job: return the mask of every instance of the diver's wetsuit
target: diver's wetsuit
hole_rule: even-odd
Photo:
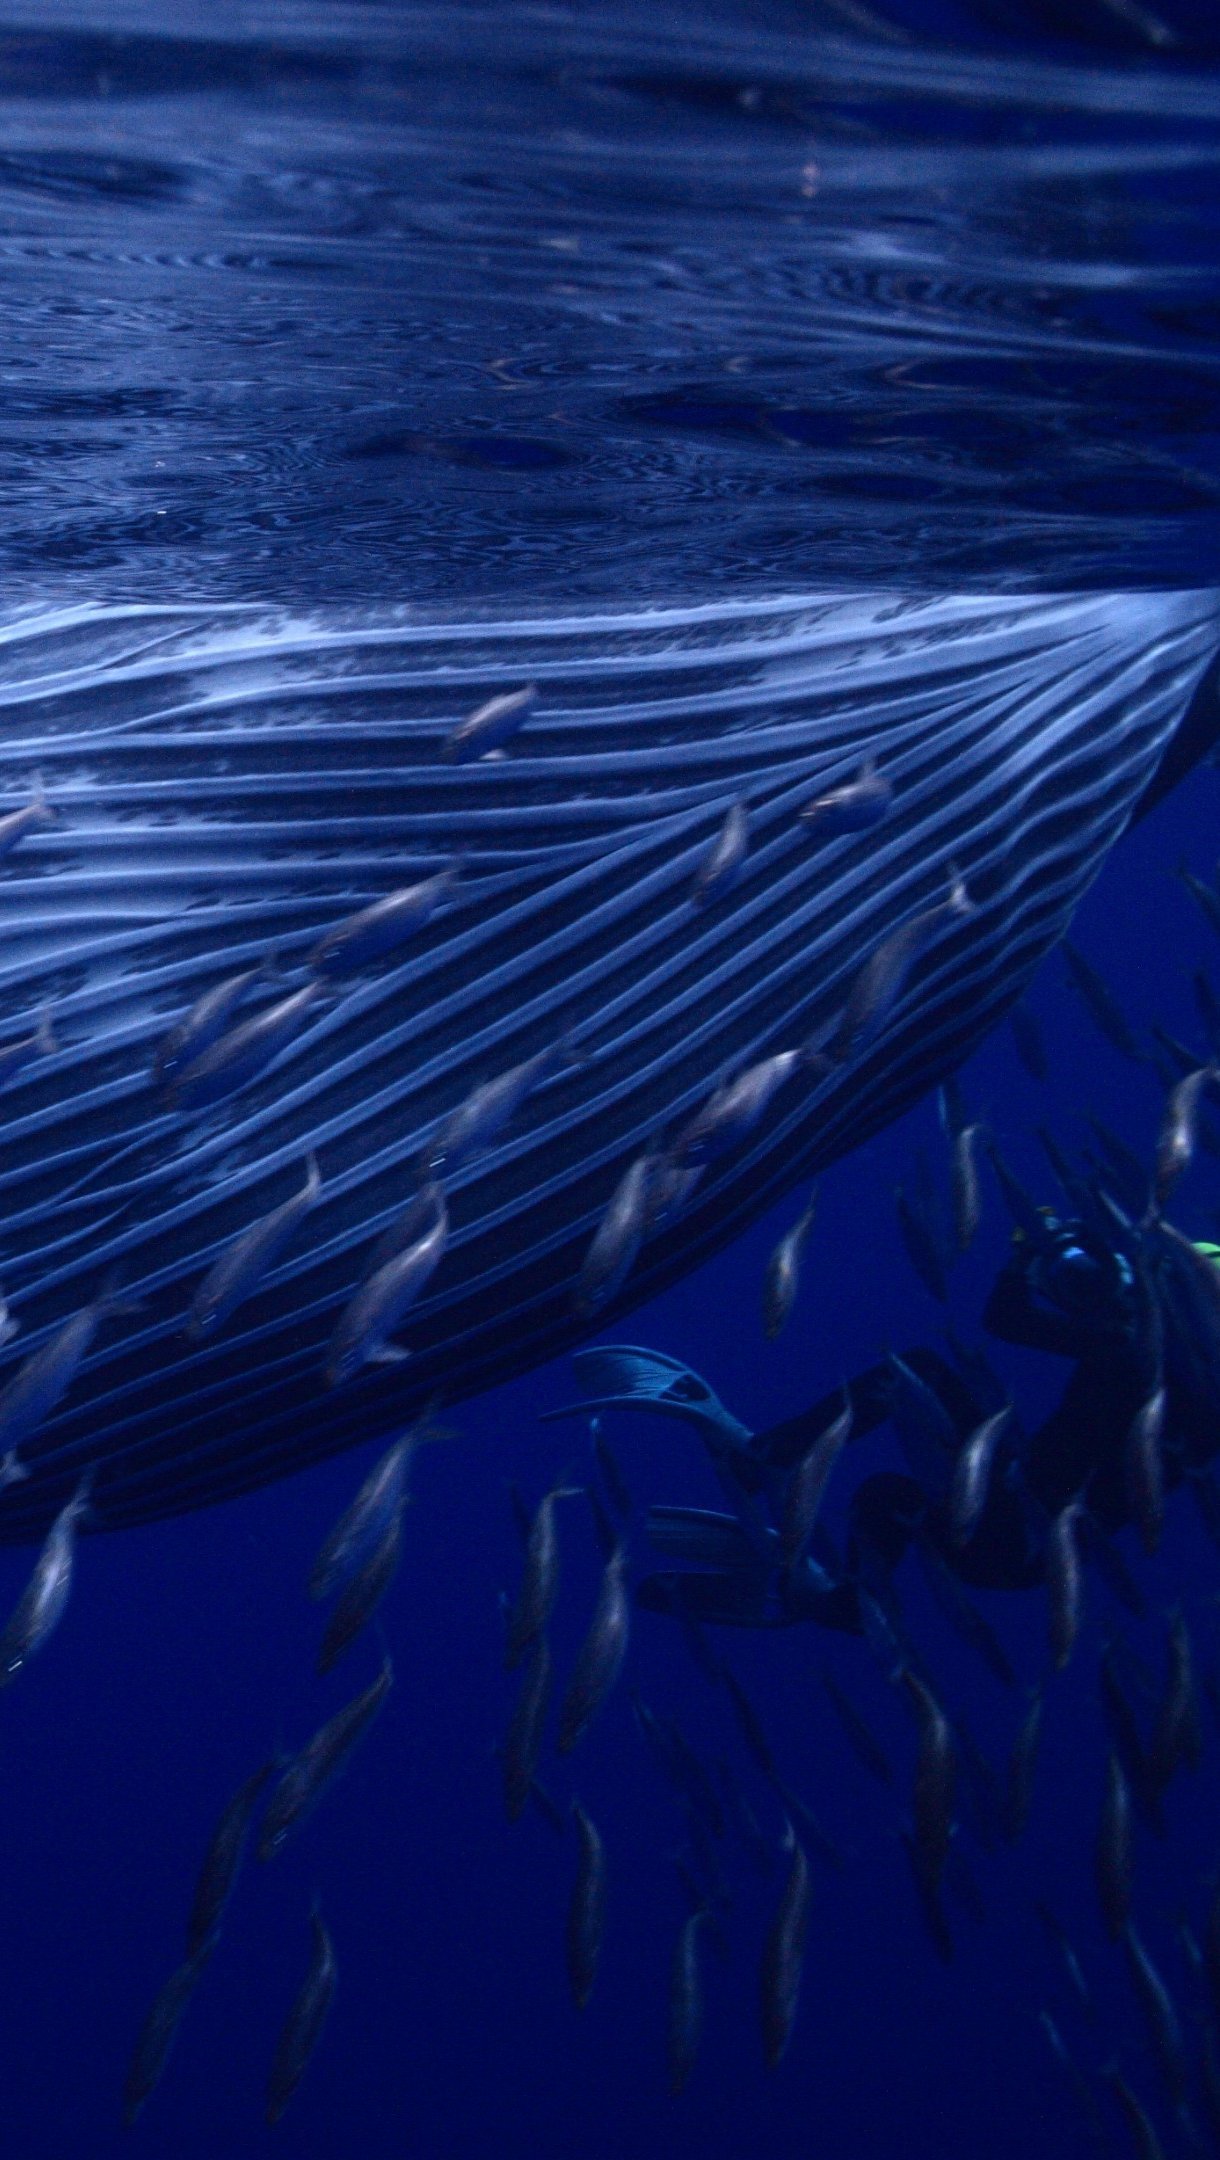
[[[907,1474],[882,1471],[864,1479],[851,1498],[845,1562],[821,1586],[774,1579],[767,1599],[757,1572],[748,1597],[742,1572],[654,1578],[640,1587],[644,1603],[672,1610],[679,1598],[706,1618],[746,1626],[785,1625],[808,1618],[838,1628],[861,1626],[857,1588],[892,1574],[914,1537],[923,1535],[962,1581],[976,1587],[1023,1589],[1041,1581],[1046,1527],[1069,1501],[1080,1496],[1094,1525],[1109,1533],[1131,1522],[1125,1462],[1127,1436],[1163,1365],[1167,1400],[1161,1453],[1167,1488],[1220,1449],[1220,1417],[1192,1376],[1192,1360],[1176,1353],[1172,1311],[1139,1260],[1137,1236],[1130,1240],[1136,1263],[1121,1248],[1125,1240],[1046,1215],[1046,1236],[1034,1242],[1019,1235],[987,1303],[983,1322],[989,1333],[1014,1344],[1071,1358],[1076,1366],[1057,1409],[1027,1441],[1015,1426],[994,1463],[983,1515],[964,1546],[951,1535],[947,1499],[951,1462],[937,1494]],[[843,1405],[841,1389],[804,1412],[752,1437],[745,1449],[720,1458],[744,1493],[774,1492]],[[933,1348],[918,1347],[902,1360],[937,1396],[961,1445],[996,1402],[982,1402],[964,1373]],[[893,1376],[879,1364],[850,1382],[853,1442],[885,1421],[893,1408]],[[694,1524],[687,1558],[714,1558],[697,1550],[697,1511],[674,1511]]]

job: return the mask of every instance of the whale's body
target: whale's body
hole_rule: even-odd
[[[787,1088],[744,1148],[712,1164],[686,1206],[648,1242],[605,1321],[701,1260],[798,1179],[859,1143],[960,1062],[1016,997],[1158,775],[1220,643],[1215,592],[922,597],[893,591],[514,620],[289,615],[255,609],[119,608],[24,615],[0,639],[1,808],[27,797],[36,772],[60,815],[1,863],[0,1049],[49,1002],[60,1047],[0,1094],[4,1283],[23,1331],[4,1351],[0,1382],[115,1269],[142,1312],[110,1325],[69,1399],[24,1451],[31,1475],[0,1500],[0,1537],[36,1535],[92,1464],[97,1520],[125,1524],[220,1499],[395,1426],[439,1388],[451,1401],[549,1357],[585,1332],[572,1295],[587,1243],[625,1167],[698,1105],[727,1070],[831,1028],[862,960],[888,931],[965,879],[975,913],[947,921],[862,1053],[827,1077]],[[453,897],[411,944],[328,994],[270,1068],[227,1101],[170,1114],[149,1078],[156,1043],[204,989],[266,958],[269,1000],[292,992],[320,935],[350,912],[459,858]],[[373,1244],[416,1187],[432,1131],[471,1088],[571,1033],[584,1055],[550,1073],[511,1123],[449,1179],[450,1247],[404,1331],[412,1357],[329,1391],[321,1379],[326,1343]],[[311,1149],[325,1184],[300,1238],[213,1340],[188,1343],[180,1333],[195,1285],[228,1239],[297,1190]],[[799,822],[799,808],[872,757],[895,785],[893,813],[875,829],[828,838]],[[483,698],[536,681],[539,702],[505,756],[457,766],[442,755],[447,734]],[[734,890],[703,911],[689,900],[698,864],[735,799],[749,805],[751,851]]]

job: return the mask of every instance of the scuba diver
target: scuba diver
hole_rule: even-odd
[[[650,1508],[647,1529],[651,1550],[674,1565],[645,1577],[636,1593],[643,1607],[701,1621],[754,1628],[813,1622],[859,1633],[892,1604],[891,1578],[914,1541],[962,1586],[1020,1590],[1042,1582],[1048,1530],[1064,1508],[1077,1502],[1079,1527],[1112,1580],[1127,1573],[1110,1537],[1136,1521],[1150,1546],[1159,1535],[1160,1495],[1189,1477],[1200,1481],[1220,1445],[1220,1246],[1191,1243],[1151,1211],[1136,1223],[1099,1186],[1072,1179],[1070,1216],[1034,1207],[998,1163],[1005,1195],[1018,1218],[1010,1254],[986,1302],[984,1326],[996,1339],[1071,1359],[1074,1367],[1058,1406],[1037,1430],[1025,1436],[989,1361],[950,1342],[948,1355],[924,1346],[887,1358],[804,1411],[757,1434],[740,1424],[698,1374],[662,1352],[612,1345],[575,1354],[589,1399],[572,1411],[634,1406],[674,1416],[700,1432],[730,1506],[727,1514],[683,1507]],[[804,1550],[782,1554],[780,1530],[798,1474],[822,1436],[841,1415],[855,1441],[888,1420],[894,1424],[911,1472],[873,1472],[852,1493],[843,1553],[815,1518]],[[963,1453],[990,1420],[988,1459],[965,1534],[959,1504]],[[1136,1434],[1156,1451],[1151,1494],[1131,1465]]]

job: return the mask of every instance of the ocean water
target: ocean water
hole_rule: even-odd
[[[61,985],[66,930],[127,939],[152,879],[148,836],[162,813],[166,863],[196,807],[148,720],[231,730],[209,779],[216,831],[263,688],[287,735],[312,670],[351,681],[378,637],[427,651],[417,678],[383,693],[407,733],[523,674],[562,625],[564,696],[586,668],[608,709],[654,716],[677,633],[664,611],[726,610],[743,642],[790,603],[814,665],[823,603],[999,607],[1064,595],[1063,643],[970,650],[956,697],[987,757],[988,667],[1084,716],[1090,791],[1066,801],[1054,908],[990,980],[967,977],[943,1036],[971,1048],[959,1084],[1038,1201],[1058,1201],[1035,1131],[1082,1150],[1092,1111],[1149,1161],[1165,1090],[1099,1036],[1052,948],[1081,892],[1072,933],[1147,1043],[1155,1022],[1206,1056],[1190,976],[1216,967],[1215,934],[1172,873],[1215,874],[1218,773],[1205,763],[1128,833],[1135,779],[1093,830],[1118,717],[1168,668],[1178,707],[1215,697],[1211,601],[1194,604],[1180,654],[1159,600],[1217,589],[1218,33],[1203,0],[729,7],[66,6],[31,0],[0,27],[5,807],[40,773],[65,822],[12,860],[4,1022],[32,1009],[42,969],[68,1052],[0,1130],[3,1279],[26,1331],[80,1302],[111,1256],[102,1238],[31,1274],[39,1238],[61,1233],[37,1149],[122,1141],[132,1114],[118,1063],[95,1130],[78,1122],[95,1040],[111,1057],[178,1004],[137,977],[127,946]],[[1028,1833],[1012,1848],[957,1829],[982,1916],[950,1898],[951,1963],[927,1940],[902,1844],[915,1761],[911,1715],[862,1639],[813,1627],[710,1631],[762,1717],[783,1778],[817,1814],[841,1862],[817,1853],[799,2016],[781,2067],[763,2068],[758,1963],[784,1880],[784,1808],[677,1624],[637,1610],[624,1678],[570,1760],[546,1744],[540,1776],[562,1811],[577,1797],[602,1830],[609,1869],[605,1947],[588,2007],[572,2005],[563,1952],[577,1841],[536,1812],[505,1822],[497,1753],[518,1685],[503,1669],[503,1610],[522,1565],[512,1498],[592,1476],[585,1422],[545,1418],[580,1395],[569,1356],[530,1369],[449,1409],[458,1437],[420,1452],[383,1626],[396,1685],[349,1770],[279,1858],[247,1864],[158,2090],[125,2130],[122,2085],[142,2016],[177,1962],[195,1873],[222,1807],[258,1762],[295,1749],[377,1670],[375,1632],[322,1681],[307,1576],[319,1544],[394,1427],[392,1383],[300,1413],[301,1453],[341,1452],[223,1502],[84,1538],[63,1623],[3,1698],[6,2144],[22,2157],[415,2154],[426,2160],[650,2154],[960,2160],[1090,2151],[1090,2127],[1038,2024],[1048,2010],[1089,2082],[1115,2151],[1133,2150],[1099,2072],[1118,2060],[1174,2151],[1183,2150],[1121,1949],[1103,1938],[1091,1875],[1107,1748],[1096,1678],[1103,1641],[1120,1631],[1158,1684],[1170,1614],[1185,1611],[1200,1675],[1218,1670],[1220,1562],[1186,1493],[1171,1496],[1161,1551],[1118,1539],[1147,1602],[1136,1621],[1090,1570],[1082,1639],[1065,1673],[1051,1674],[1041,1591],[978,1594],[1018,1676],[1006,1689],[950,1628],[910,1560],[901,1574],[907,1623],[950,1712],[1001,1774],[1034,1683],[1045,1684],[1045,1730]],[[810,1405],[885,1351],[941,1341],[946,1319],[904,1254],[893,1201],[924,1149],[944,1185],[947,1154],[929,1081],[908,1046],[902,1100],[852,1112],[725,1188],[724,1210],[599,1332],[686,1360],[754,1430]],[[685,1913],[682,1813],[637,1730],[632,1691],[740,1780],[762,1837],[715,1840],[725,1908],[703,1942],[704,2040],[685,2093],[667,2094],[669,1964]],[[1202,1931],[1215,1877],[1219,1736],[1205,1699],[1203,1764],[1172,1785],[1163,1840],[1137,1829],[1134,1913],[1188,2033],[1194,2117],[1215,2144],[1197,2077],[1204,1992],[1177,1927]],[[633,1496],[632,1575],[647,1572],[646,1506],[724,1504],[697,1435],[670,1420],[620,1410],[605,1425]],[[339,1984],[316,2054],[282,2123],[262,2121],[271,2054],[307,1965],[315,1900],[334,1940]],[[562,1678],[589,1623],[602,1562],[590,1512],[561,1508],[562,1584],[550,1642]],[[295,937],[369,885],[368,792],[324,835]],[[293,908],[244,794],[226,841],[190,856],[189,906],[223,877]],[[221,1454],[243,1418],[240,1390],[211,1412],[179,1365],[176,1393],[137,1402],[159,1425],[155,1514],[173,1507],[175,1436],[202,1420]],[[797,1309],[775,1343],[760,1318],[765,1259],[826,1159]],[[951,1274],[951,1325],[970,1344],[1012,1228],[989,1174],[979,1237]],[[16,1603],[48,1513],[39,1479],[10,1489],[0,1596]],[[1030,1428],[1057,1400],[1062,1362],[988,1344]],[[191,1170],[207,1201],[256,1162],[259,1131],[300,1160],[269,1111]],[[1190,1236],[1220,1236],[1220,1169],[1200,1150],[1169,1211]],[[885,1788],[852,1755],[822,1684],[827,1671],[861,1709],[894,1766]],[[122,1428],[102,1361],[61,1428],[76,1453]],[[836,1535],[859,1477],[903,1460],[887,1427],[847,1451],[826,1505]],[[764,707],[777,683],[715,653],[688,695]],[[1031,1079],[999,1014],[1027,972],[1049,1077]],[[932,626],[894,668],[892,695],[929,711],[942,647]],[[1065,1926],[1091,1991],[1086,2014],[1038,1918],[1043,1899]],[[130,1171],[137,1229],[161,1173],[150,1153]],[[1104,635],[1077,627],[1093,595],[1120,596]],[[192,1254],[156,1251],[172,1290]],[[423,846],[389,832],[381,868]],[[705,1088],[735,1046],[708,1040]]]

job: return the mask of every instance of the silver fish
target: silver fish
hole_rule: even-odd
[[[324,1633],[317,1662],[317,1671],[324,1675],[333,1669],[371,1618],[385,1595],[397,1570],[401,1548],[401,1507],[390,1513],[375,1543],[357,1570],[343,1587]]]
[[[534,1088],[576,1057],[566,1037],[474,1089],[440,1123],[425,1153],[429,1170],[443,1168],[449,1173],[484,1147],[510,1122]]]
[[[1083,1600],[1083,1573],[1076,1537],[1076,1526],[1083,1512],[1079,1500],[1072,1500],[1054,1517],[1048,1529],[1046,1551],[1046,1575],[1049,1603],[1049,1630],[1052,1653],[1056,1670],[1062,1670],[1070,1659],[1079,1629]]]
[[[805,1950],[811,1894],[811,1876],[807,1857],[789,1822],[783,1844],[791,1856],[788,1874],[765,1942],[760,1975],[760,2002],[764,2056],[767,2068],[776,2069],[788,2045],[796,2015]]]
[[[39,1057],[53,1055],[59,1046],[53,1030],[49,1008],[43,1007],[34,1034],[0,1048],[0,1087],[6,1086],[29,1064]]]
[[[323,935],[307,955],[307,966],[333,979],[351,974],[401,945],[426,926],[449,895],[459,874],[453,863],[427,879],[399,889],[346,918]]]
[[[570,1988],[578,2010],[586,2006],[594,1985],[604,1932],[607,1880],[604,1847],[598,1830],[578,1802],[573,1801],[572,1810],[579,1841],[578,1869],[569,1906],[566,1935],[567,1965]]]
[[[742,1143],[754,1131],[778,1091],[794,1076],[812,1065],[812,1055],[805,1047],[774,1054],[753,1064],[735,1077],[722,1083],[680,1131],[670,1151],[673,1161],[685,1168],[711,1162]]]
[[[485,756],[488,752],[499,749],[515,735],[538,700],[538,685],[531,683],[515,691],[498,694],[480,705],[452,730],[445,741],[442,754],[449,763],[464,763]]]
[[[748,851],[749,837],[748,811],[744,802],[737,800],[729,806],[717,835],[704,854],[693,881],[691,899],[696,906],[710,906],[725,896],[737,881]]]
[[[545,1634],[540,1633],[535,1639],[533,1650],[510,1721],[503,1752],[504,1805],[507,1819],[514,1823],[522,1815],[535,1785],[544,1724],[551,1691],[552,1662]]]
[[[322,1194],[322,1181],[315,1156],[308,1154],[306,1182],[298,1192],[236,1236],[218,1257],[197,1288],[183,1332],[189,1339],[198,1341],[215,1332],[254,1291],[285,1249]]]
[[[885,1019],[901,993],[913,965],[941,929],[951,922],[968,919],[977,912],[962,878],[955,876],[948,899],[912,916],[889,933],[873,951],[854,980],[837,1027],[827,1047],[827,1055],[835,1062],[844,1062],[853,1057]]]
[[[1186,2102],[1189,2072],[1180,2019],[1167,1987],[1150,1959],[1134,1929],[1128,1921],[1123,1936],[1131,1975],[1144,2012],[1159,2070],[1174,2108],[1182,2108]]]
[[[1101,2074],[1109,2085],[1126,2123],[1136,2160],[1166,2160],[1164,2146],[1144,2107],[1115,2064],[1104,2065]]]
[[[1112,1750],[1108,1759],[1106,1781],[1095,1853],[1095,1874],[1099,1901],[1107,1934],[1114,1940],[1121,1937],[1129,1919],[1132,1881],[1133,1848],[1130,1792],[1118,1756]]]
[[[986,1506],[997,1446],[1007,1430],[1013,1415],[1012,1404],[1007,1405],[981,1422],[969,1436],[958,1457],[954,1468],[949,1505],[951,1531],[955,1544],[966,1545],[974,1535]]]
[[[1038,1687],[1033,1691],[1027,1713],[1014,1744],[1008,1765],[1003,1822],[1003,1834],[1013,1843],[1023,1835],[1028,1823],[1032,1802],[1034,1775],[1039,1747],[1043,1712],[1043,1691]]]
[[[821,794],[805,805],[800,814],[802,822],[817,826],[826,836],[868,829],[884,820],[893,805],[894,793],[893,785],[879,773],[873,759],[864,762],[855,778]]]
[[[708,1916],[706,1908],[700,1907],[688,1916],[679,1932],[671,1970],[669,2013],[669,2092],[674,2098],[682,2092],[692,2072],[698,2051],[702,2025],[702,1982],[699,1957],[699,1937]]]
[[[0,1686],[7,1685],[43,1645],[62,1617],[70,1594],[78,1524],[87,1513],[93,1473],[86,1473],[73,1497],[60,1512],[47,1535],[29,1582],[0,1637]]]
[[[1209,1064],[1188,1073],[1170,1092],[1157,1142],[1153,1183],[1153,1206],[1157,1212],[1163,1209],[1181,1176],[1193,1160],[1201,1101],[1205,1089],[1220,1079],[1218,1068]]]
[[[795,1568],[804,1557],[830,1476],[851,1433],[854,1413],[850,1394],[845,1390],[844,1408],[815,1440],[794,1469],[786,1491],[779,1530],[778,1555],[782,1567],[787,1570]]]
[[[134,2048],[124,2087],[123,2119],[127,2128],[134,2124],[142,2108],[162,2076],[183,2015],[198,1982],[212,1946],[209,1942],[202,1951],[179,1966],[159,1991],[145,2018]]]
[[[986,1128],[977,1121],[963,1126],[954,1136],[951,1163],[951,1183],[955,1237],[959,1251],[966,1251],[977,1233],[982,1211],[982,1196],[977,1157],[978,1144]]]
[[[265,1862],[280,1852],[289,1835],[315,1807],[332,1781],[343,1769],[360,1739],[383,1707],[394,1678],[388,1655],[374,1682],[321,1726],[299,1754],[289,1762],[272,1796],[262,1828],[258,1850],[259,1859]]]
[[[224,1810],[207,1851],[199,1875],[187,1927],[188,1958],[198,1958],[214,1945],[239,1869],[255,1809],[276,1765],[268,1760],[245,1780]]]
[[[1183,1614],[1178,1610],[1171,1621],[1167,1681],[1150,1747],[1149,1769],[1157,1790],[1164,1790],[1180,1767],[1197,1768],[1203,1749],[1189,1633]]]
[[[113,1289],[104,1289],[96,1300],[64,1321],[54,1334],[24,1361],[0,1395],[0,1447],[7,1455],[20,1448],[56,1407],[71,1386],[102,1322],[113,1315],[141,1310],[138,1302]]]
[[[626,1652],[630,1625],[630,1604],[626,1578],[627,1550],[618,1544],[605,1565],[593,1619],[560,1705],[557,1745],[561,1755],[570,1752],[599,1711],[618,1678]]]
[[[338,1968],[331,1939],[315,1906],[311,1916],[313,1943],[311,1959],[304,1983],[290,2011],[278,2042],[267,2089],[266,2120],[270,2125],[278,2122],[302,2079],[320,2037],[334,1994]]]
[[[33,798],[22,807],[0,818],[0,857],[6,856],[32,831],[54,825],[61,821],[61,812],[48,801],[43,789],[41,778],[36,776]]]
[[[322,1544],[309,1578],[309,1595],[316,1600],[327,1598],[353,1569],[365,1547],[379,1535],[388,1519],[403,1505],[410,1462],[416,1446],[438,1435],[442,1429],[434,1426],[430,1409],[376,1461],[354,1498]]]
[[[1153,1555],[1159,1546],[1163,1527],[1164,1507],[1164,1476],[1161,1449],[1166,1400],[1164,1387],[1156,1387],[1137,1413],[1126,1437],[1124,1458],[1128,1501],[1146,1552]]]
[[[353,1378],[366,1363],[401,1363],[410,1353],[389,1341],[441,1262],[448,1244],[449,1225],[447,1208],[443,1205],[435,1224],[412,1245],[387,1262],[363,1282],[341,1312],[330,1341],[324,1370],[327,1384],[333,1388]]]
[[[186,1110],[209,1105],[232,1093],[256,1077],[296,1036],[313,1007],[325,994],[324,986],[315,980],[222,1033],[209,1046],[178,1067],[164,1094],[168,1104]]]
[[[865,1720],[855,1705],[829,1672],[822,1670],[822,1681],[848,1741],[861,1764],[880,1782],[889,1785],[893,1783],[893,1773],[888,1759]]]
[[[648,1229],[652,1186],[659,1158],[648,1152],[633,1161],[622,1176],[602,1216],[583,1261],[575,1293],[576,1309],[583,1314],[592,1315],[616,1293],[629,1273]]]
[[[944,1873],[953,1829],[953,1810],[956,1779],[956,1748],[947,1718],[928,1686],[909,1668],[902,1672],[902,1682],[916,1714],[919,1735],[912,1804],[914,1855],[923,1879],[932,1892],[938,1889]]]
[[[441,1218],[446,1205],[443,1188],[436,1180],[429,1180],[417,1190],[382,1234],[369,1254],[365,1267],[366,1279],[376,1273],[380,1267],[413,1244]]]
[[[206,991],[162,1039],[154,1053],[152,1078],[159,1084],[167,1084],[186,1066],[192,1063],[225,1032],[233,1015],[255,984],[265,979],[267,968],[262,965],[234,974]]]
[[[1062,948],[1073,984],[1099,1031],[1122,1054],[1138,1062],[1145,1062],[1145,1056],[1105,980],[1066,937],[1062,942]]]
[[[818,1188],[815,1183],[804,1211],[788,1231],[779,1240],[768,1258],[763,1287],[763,1313],[765,1333],[770,1340],[777,1339],[791,1315],[798,1292],[804,1252],[814,1220]]]
[[[559,1572],[559,1546],[554,1509],[560,1499],[578,1496],[583,1488],[557,1485],[544,1496],[533,1518],[527,1537],[522,1581],[517,1600],[509,1616],[505,1655],[506,1668],[512,1670],[548,1622],[557,1595]]]

